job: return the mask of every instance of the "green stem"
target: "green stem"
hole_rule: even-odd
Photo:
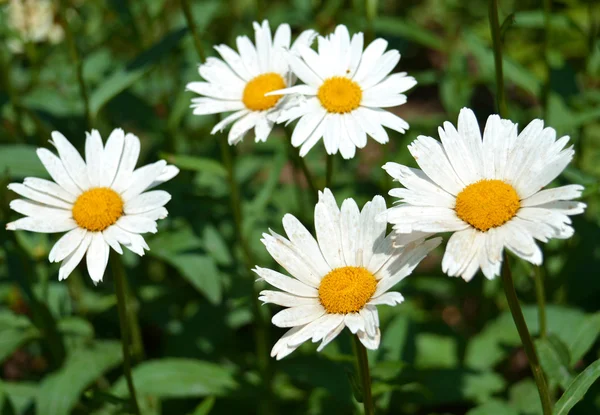
[[[375,409],[372,396],[370,371],[369,367],[367,351],[364,345],[359,340],[358,336],[354,335],[353,334],[354,348],[357,360],[357,368],[361,383],[362,389],[364,412],[365,415],[375,415]]]
[[[489,4],[489,15],[491,32],[493,43],[495,68],[497,97],[497,104],[499,115],[503,118],[507,116],[507,110],[504,87],[503,76],[502,49],[500,34],[500,28],[498,14],[497,0],[491,0]]]
[[[373,41],[375,36],[374,27],[374,21],[376,17],[377,13],[378,4],[378,0],[365,0],[364,4],[365,8],[366,20],[367,24],[365,32],[365,44],[369,44]]]
[[[550,29],[551,7],[551,0],[543,0],[544,12],[544,44],[543,42],[544,50],[544,60],[546,68],[547,75],[542,91],[542,97],[543,115],[545,119],[548,114],[548,106],[550,93],[551,81],[551,71],[549,59],[549,44],[551,28]]]
[[[289,147],[289,153],[292,159],[292,163],[297,167],[301,169],[309,187],[314,198],[316,198],[318,189],[317,188],[313,177],[308,167],[304,158],[299,155],[297,148],[293,147],[291,140],[291,136],[285,128],[285,130]]]
[[[519,334],[533,374],[538,390],[544,415],[551,415],[552,411],[552,406],[548,389],[544,375],[536,353],[534,345],[525,321],[516,293],[507,255],[505,253],[502,265],[502,269],[501,273],[503,281],[503,285],[510,310]]]
[[[87,129],[91,129],[92,125],[92,120],[90,111],[89,98],[83,75],[83,63],[80,56],[70,27],[66,17],[66,6],[64,1],[61,1],[61,18],[66,40],[67,41],[71,57],[75,66],[76,75],[80,93],[84,106],[84,110]]]
[[[128,324],[128,318],[126,306],[127,297],[125,287],[125,272],[120,257],[113,255],[112,262],[113,276],[115,283],[115,290],[117,298],[117,305],[121,334],[121,339],[123,354],[123,361],[124,373],[129,391],[131,404],[136,415],[140,415],[141,413],[139,408],[131,371],[130,340],[130,336]]]
[[[325,187],[327,188],[331,188],[332,179],[333,171],[334,155],[329,155],[328,153],[326,161],[326,170]]]
[[[253,295],[252,308],[256,323],[255,338],[255,345],[258,361],[258,367],[262,375],[263,381],[263,389],[264,397],[260,400],[261,404],[260,413],[276,413],[272,396],[272,374],[270,356],[268,345],[268,316],[264,313],[266,309],[261,307],[258,299],[259,295],[256,284],[253,284],[254,291]],[[224,138],[218,139],[221,148],[222,158],[228,173],[228,179],[230,190],[230,199],[234,220],[235,234],[239,241],[243,253],[245,268],[248,270],[254,267],[255,263],[251,250],[244,235],[243,228],[243,220],[239,188],[235,179],[234,164],[232,149]]]
[[[194,45],[201,61],[205,61],[206,56],[201,41],[201,39],[198,33],[189,4],[189,0],[181,0],[182,8],[189,28],[194,42]]]
[[[545,304],[545,294],[544,281],[543,270],[541,266],[536,266],[534,270],[534,275],[536,294],[538,308],[539,330],[539,334],[541,338],[545,338],[547,334],[547,322]]]

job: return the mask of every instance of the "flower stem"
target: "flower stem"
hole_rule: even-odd
[[[123,354],[123,363],[124,371],[130,395],[131,404],[136,415],[140,415],[141,413],[138,405],[136,393],[131,372],[130,340],[130,336],[128,324],[128,318],[126,306],[127,297],[125,287],[125,272],[120,258],[113,254],[112,267],[115,284],[115,290],[117,298],[117,304],[121,334],[121,339]]]
[[[353,335],[354,349],[357,360],[357,367],[361,383],[362,389],[364,412],[365,415],[375,415],[375,409],[372,396],[370,371],[369,366],[367,352],[365,347],[359,340],[358,336]]]
[[[534,347],[533,342],[527,327],[516,293],[513,280],[508,261],[508,257],[505,252],[502,265],[502,269],[501,273],[503,281],[503,285],[510,310],[526,353],[538,390],[544,415],[550,415],[552,412],[552,406],[546,381]]]
[[[490,0],[489,7],[489,12],[490,26],[493,43],[494,56],[497,94],[496,95],[497,104],[499,115],[504,119],[507,115],[507,108],[505,96],[503,77],[502,48],[500,36],[500,28],[498,14],[497,0]]]
[[[261,307],[258,299],[259,295],[256,285],[253,284],[254,293],[253,294],[252,309],[256,324],[255,335],[255,346],[258,362],[258,368],[262,376],[262,386],[264,396],[259,399],[260,403],[259,413],[266,414],[272,414],[276,413],[272,396],[272,371],[268,343],[269,336],[268,329],[268,317],[266,314],[266,308]],[[250,270],[255,264],[254,258],[243,232],[243,220],[239,188],[235,179],[234,164],[232,149],[223,137],[218,140],[220,144],[223,161],[227,170],[230,190],[230,198],[236,236],[240,242],[244,260],[245,269]]]
[[[315,199],[318,191],[313,177],[308,167],[304,158],[299,155],[297,148],[293,147],[291,140],[291,134],[289,134],[288,130],[284,129],[289,147],[289,153],[291,156],[293,164],[301,169],[305,177],[307,183],[310,188],[312,194]]]
[[[534,270],[534,275],[536,294],[538,308],[539,330],[539,334],[541,338],[545,338],[547,334],[547,322],[545,304],[545,296],[544,279],[543,270],[541,266],[536,266]]]
[[[201,42],[201,39],[198,33],[191,11],[188,0],[181,0],[182,7],[188,27],[190,30],[194,43],[194,45],[201,61],[205,61],[205,56],[204,49]]]
[[[333,171],[334,155],[329,155],[329,154],[325,157],[327,157],[326,162],[326,172],[325,185],[326,189],[331,187]]]
[[[83,63],[79,54],[71,29],[67,20],[66,6],[64,1],[61,1],[61,12],[60,16],[71,56],[75,67],[76,76],[79,87],[79,91],[84,105],[84,113],[87,126],[87,129],[91,129],[92,125],[92,118],[90,110],[89,98],[83,75]]]

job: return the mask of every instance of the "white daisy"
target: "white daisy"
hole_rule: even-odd
[[[395,239],[392,235],[386,236],[386,224],[374,219],[387,209],[382,196],[377,196],[360,211],[354,199],[345,199],[340,210],[330,190],[325,189],[323,193],[319,192],[319,201],[315,208],[315,224],[317,241],[294,216],[288,214],[283,217],[283,225],[289,240],[273,232],[263,234],[262,241],[273,258],[290,274],[292,278],[270,269],[256,267],[254,271],[264,280],[281,291],[261,291],[259,299],[266,303],[272,303],[286,307],[272,318],[273,324],[279,327],[292,327],[273,347],[271,355],[279,359],[285,357],[307,340],[320,341],[319,351],[330,342],[347,326],[369,350],[378,348],[380,340],[379,320],[376,305],[385,304],[393,306],[402,302],[404,297],[400,293],[389,290],[410,273],[427,254],[440,243],[440,238],[424,241],[424,234],[418,232]]]
[[[304,102],[283,111],[277,122],[288,122],[300,118],[292,136],[292,145],[301,146],[300,155],[304,157],[322,136],[327,154],[335,154],[339,151],[345,159],[354,157],[356,149],[366,147],[367,134],[381,144],[387,143],[389,139],[384,127],[403,133],[410,127],[405,120],[381,108],[400,106],[408,100],[403,93],[417,84],[416,80],[403,72],[389,75],[399,62],[401,56],[397,50],[385,51],[388,43],[383,39],[376,39],[363,51],[363,33],[354,34],[351,40],[347,27],[339,24],[334,32],[327,37],[318,37],[318,53],[304,45],[299,46],[300,58],[289,53],[288,58],[292,70],[305,84],[273,92],[275,94],[299,94],[305,98]]]
[[[18,38],[10,39],[7,43],[9,48],[15,52],[19,53],[23,51],[24,44],[28,42],[37,43],[47,41],[54,44],[61,42],[64,37],[64,32],[60,24],[56,22],[55,13],[55,4],[50,0],[10,0],[8,7],[8,16],[7,20],[9,28],[17,34]]]
[[[94,283],[101,281],[108,261],[110,247],[122,255],[121,244],[141,257],[149,248],[140,234],[157,231],[156,220],[167,217],[167,210],[163,207],[171,198],[170,194],[162,190],[146,191],[172,178],[180,171],[162,160],[134,170],[140,151],[140,140],[133,134],[125,135],[122,129],[115,129],[110,135],[104,147],[98,130],[87,133],[85,145],[85,162],[76,149],[61,133],[54,131],[50,142],[57,148],[58,156],[43,147],[37,150],[38,156],[54,181],[37,178],[25,178],[24,183],[12,183],[7,188],[26,198],[13,200],[9,205],[13,210],[26,216],[6,225],[7,230],[24,230],[43,233],[67,232],[53,247],[49,254],[49,262],[62,262],[59,272],[59,280],[66,279],[87,253],[86,261],[89,274]]]
[[[458,118],[458,131],[449,121],[438,129],[441,143],[430,137],[420,136],[408,148],[422,170],[415,169],[394,163],[388,163],[382,167],[405,187],[391,190],[390,195],[400,198],[401,203],[387,211],[387,219],[398,233],[423,232],[455,232],[450,238],[442,263],[443,270],[450,276],[460,276],[469,282],[480,267],[486,277],[491,279],[500,273],[503,248],[507,248],[518,256],[536,265],[542,264],[542,252],[533,239],[547,242],[549,238],[567,239],[574,233],[569,216],[582,213],[586,204],[570,200],[581,196],[583,186],[569,185],[545,190],[541,190],[558,176],[571,160],[574,153],[572,147],[564,148],[569,139],[568,135],[557,140],[555,130],[544,125],[542,120],[534,120],[517,136],[517,125],[496,115],[492,115],[488,118],[482,138],[474,112],[463,107]]]
[[[187,89],[204,96],[192,99],[193,114],[201,115],[235,111],[212,128],[211,134],[221,131],[230,124],[235,121],[228,134],[228,144],[237,144],[250,129],[254,128],[256,142],[266,141],[285,102],[291,99],[280,96],[265,96],[266,93],[291,86],[297,80],[290,70],[285,54],[290,47],[291,33],[289,24],[283,24],[278,27],[272,40],[269,24],[265,19],[262,24],[254,23],[256,48],[247,36],[237,36],[238,53],[225,44],[214,47],[224,60],[210,57],[199,68],[199,73],[207,82],[188,82]],[[314,31],[308,30],[301,33],[290,49],[294,54],[300,46],[309,46],[316,35]]]

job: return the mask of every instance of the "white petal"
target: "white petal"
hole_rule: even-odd
[[[157,227],[155,221],[141,216],[135,215],[125,215],[120,217],[116,223],[117,226],[126,231],[133,233],[141,234],[150,232],[151,233],[157,233]]]
[[[345,315],[344,323],[354,335],[358,331],[365,331],[365,321],[363,316],[358,313],[349,313]]]
[[[125,203],[124,210],[125,214],[136,214],[145,212],[164,206],[171,199],[171,195],[168,192],[160,190],[156,190],[144,193],[143,193]]]
[[[344,200],[342,204],[341,213],[341,239],[344,259],[346,266],[355,266],[359,265],[357,247],[359,244],[360,211],[355,201],[352,198]]]
[[[403,93],[415,86],[417,82],[414,77],[409,76],[404,72],[400,73],[395,73],[387,77],[380,83],[364,91],[363,96],[364,99],[371,99],[385,95],[387,96],[391,96]]]
[[[366,78],[373,70],[378,60],[383,54],[387,47],[387,43],[384,39],[378,38],[368,45],[363,54],[358,68],[355,75],[354,74],[353,80],[359,82]]]
[[[244,109],[233,113],[229,115],[216,124],[211,131],[211,134],[214,134],[218,132],[222,132],[227,126],[236,120],[249,113],[249,111]]]
[[[62,261],[59,271],[59,282],[67,278],[81,261],[87,250],[91,242],[93,233],[88,232],[77,248]]]
[[[225,84],[217,84],[206,82],[191,82],[186,85],[186,90],[188,90],[207,97],[213,98],[217,100],[242,101],[243,89],[234,88]]]
[[[385,305],[394,306],[403,302],[404,298],[399,292],[391,291],[392,292],[387,292],[377,297],[370,300],[367,304],[372,305]]]
[[[279,47],[283,48],[288,49],[290,48],[291,40],[291,29],[288,23],[283,24],[279,25],[275,33],[273,40],[273,47],[275,48]]]
[[[319,341],[333,330],[344,320],[344,316],[340,314],[326,314],[315,320],[305,326],[298,332],[288,340],[288,345],[292,347],[300,345],[311,338],[313,343]]]
[[[106,243],[101,232],[91,233],[92,237],[89,247],[87,250],[86,261],[89,274],[95,285],[100,281],[102,281],[107,263],[109,246]]]
[[[376,108],[363,108],[364,112],[377,118],[379,123],[383,126],[399,132],[404,134],[409,128],[409,124],[404,120],[398,116],[388,111]]]
[[[264,233],[262,241],[267,250],[276,261],[294,277],[306,284],[314,287],[318,287],[320,280],[319,274],[314,268],[309,257],[305,253],[300,251],[289,241],[276,233],[271,231],[271,235]]]
[[[365,75],[364,79],[355,78],[355,81],[359,83],[362,89],[368,89],[382,81],[390,72],[392,72],[400,60],[400,53],[396,50],[391,50],[386,52],[379,58],[375,64],[374,70]]]
[[[100,185],[104,187],[109,187],[113,182],[117,173],[123,152],[125,140],[125,135],[123,130],[117,127],[110,135],[107,141],[104,149],[102,175]]]
[[[291,327],[303,325],[311,322],[317,319],[326,313],[325,309],[319,304],[314,305],[307,305],[289,308],[283,310],[274,315],[272,319],[273,324],[278,327]]]
[[[458,231],[471,226],[457,217],[453,209],[434,207],[427,207],[404,205],[390,208],[386,213],[388,222],[394,224],[393,229],[400,233],[410,233],[416,231],[435,233],[436,232],[445,232]]]
[[[575,185],[568,185],[540,191],[525,199],[520,202],[521,207],[526,207],[535,206],[559,200],[569,200],[581,197],[581,194],[584,189],[582,185],[573,184]]]
[[[138,160],[140,149],[140,142],[138,137],[130,133],[125,136],[124,146],[120,162],[116,176],[111,187],[115,191],[120,193],[128,187],[131,181],[131,177]]]
[[[121,255],[123,254],[123,251],[119,243],[119,241],[115,238],[114,233],[111,232],[107,232],[108,228],[106,229],[102,232],[102,235],[106,243],[118,253]],[[114,228],[117,226],[111,226],[110,228]]]
[[[302,145],[300,149],[299,155],[302,157],[306,156],[308,153],[321,138],[323,135],[326,123],[329,121],[330,116],[329,114],[324,117],[322,121]]]
[[[356,334],[361,342],[367,349],[374,350],[378,349],[380,343],[381,333],[379,328],[377,328],[375,333],[373,336],[369,336],[366,332],[361,331]]]
[[[228,137],[228,143],[232,145],[236,144],[243,139],[244,135],[250,130],[255,127],[257,121],[264,115],[260,112],[251,112],[246,115],[233,124],[229,132]]]
[[[37,149],[37,154],[40,160],[54,181],[67,192],[76,197],[81,193],[81,189],[75,184],[69,175],[62,162],[58,157],[48,150],[43,148]]]
[[[307,229],[302,224],[299,220],[292,215],[286,214],[283,219],[283,224],[286,234],[291,242],[293,243],[297,252],[301,252],[308,258],[310,258],[311,264],[318,275],[323,276],[330,272],[331,269],[322,254],[317,242]]]
[[[309,112],[300,119],[295,127],[291,137],[292,145],[295,147],[302,145],[315,130],[322,121],[325,116],[326,111],[319,107],[314,111]]]
[[[81,190],[86,190],[91,186],[87,176],[87,166],[80,154],[70,142],[58,131],[52,131],[52,137],[53,143],[57,149],[62,162],[68,174]]]
[[[132,173],[129,186],[120,194],[124,202],[127,203],[135,198],[147,189],[152,183],[164,170],[167,164],[165,160],[160,160],[160,161],[147,165],[137,169]]]
[[[282,292],[268,290],[264,290],[260,292],[259,301],[262,301],[264,303],[271,303],[286,307],[294,307],[304,305],[312,305],[319,304],[319,300],[316,298],[302,297]]]
[[[61,187],[55,183],[51,181],[43,179],[37,178],[25,178],[23,184],[28,187],[39,192],[44,193],[54,198],[58,198],[63,201],[72,203],[76,201],[77,197],[71,194],[66,191]]]
[[[49,254],[49,262],[60,262],[76,250],[79,246],[88,232],[82,228],[75,228],[64,235],[55,243]]]
[[[152,221],[156,221],[161,219],[165,219],[168,215],[168,213],[167,209],[163,207],[160,207],[149,211],[137,214],[131,216],[136,216],[151,220]]]
[[[373,119],[370,112],[367,108],[362,107],[358,107],[352,114],[355,120],[360,124],[362,129],[376,141],[381,144],[385,144],[390,140],[387,133],[378,121]]]
[[[60,219],[58,220],[72,218],[72,214],[70,208],[69,210],[51,207],[27,200],[23,199],[16,199],[10,202],[9,207],[15,211],[21,214],[47,220]]]
[[[244,81],[234,73],[226,63],[217,58],[209,57],[204,64],[200,65],[199,70],[200,75],[206,80],[215,84],[221,84],[221,83],[229,85],[233,88],[239,89],[243,89],[245,85]]]
[[[353,113],[348,113],[341,116],[344,126],[349,139],[357,148],[364,148],[367,143],[367,137],[365,132],[352,114]]]
[[[442,270],[450,276],[456,276],[460,275],[467,280],[471,278],[465,278],[463,271],[468,268],[471,262],[476,260],[480,246],[479,241],[479,236],[480,232],[470,226],[467,229],[454,233],[449,240],[446,249],[442,262]],[[466,277],[472,277],[471,274]]]
[[[255,142],[265,142],[273,129],[274,123],[269,120],[265,114],[257,120],[255,127]]]
[[[465,185],[457,176],[449,161],[442,145],[436,140],[430,137],[420,136],[415,141],[408,146],[409,150],[425,174],[446,192],[456,195],[464,189]]]
[[[25,217],[6,224],[6,230],[23,230],[41,233],[56,233],[69,231],[77,227],[76,223],[73,219],[69,218],[54,217],[49,220],[45,217]]]
[[[345,326],[343,322],[342,322],[335,328],[326,335],[324,336],[322,341],[318,348],[317,349],[318,352],[322,351],[324,347],[336,338],[341,332]]]
[[[250,81],[254,76],[248,72],[240,55],[228,46],[225,44],[214,46],[214,47],[224,60],[233,70],[239,77],[246,81]],[[228,96],[219,94],[215,95],[204,92],[200,92],[190,87],[190,83],[186,88],[203,95],[213,96],[218,98],[233,99]],[[216,87],[222,89],[227,84],[211,84]],[[238,92],[237,100],[241,98]]]
[[[315,226],[318,243],[325,259],[331,269],[333,269],[345,266],[340,238],[340,222],[339,213],[330,210],[326,204],[319,202],[315,207]]]
[[[236,111],[241,110],[246,108],[242,101],[224,100],[220,100],[209,98],[193,98],[191,108],[193,108],[193,115],[204,115],[220,113],[225,112]]]
[[[36,202],[55,207],[69,210],[72,208],[72,204],[56,198],[48,194],[37,191],[23,184],[17,183],[11,183],[6,187],[10,190],[22,196],[32,200]]]
[[[290,67],[295,75],[306,84],[311,86],[317,88],[322,84],[322,80],[320,78],[304,61],[297,57],[291,54],[288,54],[288,62],[290,65]]]
[[[103,173],[102,169],[104,164],[103,157],[104,150],[101,136],[98,131],[94,129],[89,133],[86,132],[85,153],[86,157],[87,169],[89,182],[92,187],[97,187],[101,186]]]
[[[358,265],[368,267],[374,254],[380,245],[384,240],[386,236],[386,230],[387,224],[376,219],[379,215],[385,211],[386,207],[385,201],[382,196],[376,195],[372,201],[366,203],[361,212],[360,220],[359,241],[360,246],[356,246],[359,256],[362,251],[362,261]]]
[[[316,288],[307,285],[298,280],[291,278],[280,273],[266,268],[255,267],[254,272],[271,285],[275,287],[297,296],[317,298],[318,296],[318,292]]]

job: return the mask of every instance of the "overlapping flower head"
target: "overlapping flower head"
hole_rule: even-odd
[[[300,104],[289,108],[282,112],[277,122],[289,122],[300,118],[292,136],[292,144],[300,149],[300,155],[304,157],[322,137],[328,154],[335,154],[339,151],[345,159],[354,157],[356,149],[365,147],[368,135],[381,144],[388,142],[388,135],[383,126],[402,133],[409,128],[408,123],[398,116],[381,108],[400,106],[408,100],[403,93],[416,85],[416,80],[404,72],[391,74],[401,58],[397,50],[385,51],[388,43],[383,39],[376,39],[363,51],[363,33],[354,34],[351,39],[347,27],[340,24],[333,33],[326,37],[318,36],[318,53],[305,45],[298,46],[299,56],[289,54],[288,58],[293,72],[304,84],[273,92],[273,94],[299,94],[305,98]]]
[[[235,111],[215,125],[211,132],[213,134],[226,128],[229,124],[233,123],[228,135],[228,144],[236,144],[243,139],[247,132],[254,129],[256,142],[266,141],[281,110],[289,99],[280,95],[265,96],[269,92],[289,87],[295,83],[296,78],[290,70],[285,53],[295,54],[300,47],[309,47],[316,35],[315,31],[307,30],[301,33],[291,47],[291,30],[288,24],[279,25],[273,38],[269,24],[265,19],[262,24],[254,23],[256,47],[246,35],[237,37],[238,53],[225,44],[214,47],[224,60],[210,57],[199,68],[199,73],[206,82],[192,82],[187,85],[187,89],[203,96],[192,100],[193,114],[201,115]]]
[[[55,9],[56,5],[50,0],[10,0],[8,7],[8,16],[7,21],[9,29],[15,32],[18,38],[9,39],[7,43],[8,47],[15,52],[22,52],[24,48],[24,44],[30,42],[35,43],[47,41],[51,43],[59,43],[64,37],[64,32],[60,24],[55,21]]]
[[[271,355],[279,359],[288,355],[307,340],[320,341],[319,352],[346,327],[356,334],[365,347],[375,349],[379,347],[380,333],[377,305],[385,304],[393,306],[404,301],[401,294],[390,290],[401,280],[412,272],[421,260],[441,242],[440,238],[425,240],[426,234],[419,232],[397,237],[386,235],[386,223],[375,220],[387,207],[382,196],[377,196],[360,210],[353,199],[345,199],[340,210],[330,189],[325,189],[319,196],[314,215],[317,240],[294,216],[288,214],[283,217],[283,226],[289,239],[272,232],[263,234],[262,241],[269,253],[292,277],[265,268],[257,267],[253,270],[266,282],[282,291],[265,290],[260,293],[260,300],[287,307],[273,317],[272,322],[278,327],[292,327],[273,347]]]
[[[88,273],[95,284],[101,281],[108,261],[110,248],[122,254],[121,245],[142,257],[149,248],[141,234],[157,232],[156,220],[167,217],[167,210],[163,207],[171,198],[170,194],[161,190],[148,190],[174,177],[180,171],[174,166],[169,165],[163,160],[135,169],[140,151],[140,141],[134,134],[124,134],[123,129],[114,129],[104,146],[98,130],[93,130],[85,139],[85,161],[71,143],[58,131],[52,133],[52,143],[58,151],[58,156],[44,148],[38,149],[37,155],[54,181],[37,178],[25,178],[24,183],[13,183],[7,187],[25,198],[11,201],[10,208],[26,216],[6,225],[8,230],[24,230],[43,233],[68,232],[58,240],[49,253],[50,262],[62,262],[59,272],[59,280],[66,279],[86,254]]]
[[[482,138],[476,118],[471,110],[465,108],[460,111],[457,130],[449,121],[438,129],[441,143],[430,137],[420,136],[408,147],[422,171],[394,163],[388,163],[382,167],[405,187],[391,190],[390,195],[400,198],[401,203],[386,212],[387,219],[399,234],[415,232],[454,232],[448,243],[442,263],[443,270],[450,276],[460,276],[468,281],[481,269],[488,279],[499,275],[504,247],[518,256],[536,265],[542,264],[542,252],[533,239],[546,242],[551,238],[566,239],[574,234],[569,216],[582,213],[586,205],[572,200],[581,196],[583,186],[569,185],[541,190],[559,175],[572,159],[574,152],[573,147],[564,148],[570,137],[565,136],[557,140],[555,130],[544,125],[542,120],[534,120],[517,135],[517,125],[496,115],[492,115],[488,118]]]

